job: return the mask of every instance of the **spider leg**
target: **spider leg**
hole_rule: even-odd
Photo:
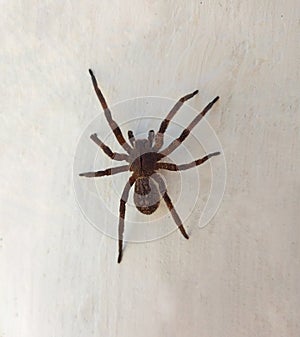
[[[165,184],[163,180],[159,174],[156,173],[151,176],[151,178],[152,178],[158,183],[160,192],[172,216],[175,222],[182,234],[186,239],[189,239],[189,237],[184,228],[181,220],[175,209],[169,196],[167,192],[167,189]]]
[[[120,200],[119,217],[118,239],[118,250],[119,250],[118,254],[118,258],[117,262],[120,263],[122,259],[123,253],[123,243],[124,223],[125,213],[126,209],[126,205],[128,198],[130,189],[135,182],[136,178],[132,176],[131,176],[125,186]]]
[[[111,111],[108,107],[104,97],[99,87],[96,79],[91,69],[89,69],[89,71],[96,94],[104,111],[105,115],[106,118],[111,128],[119,143],[124,149],[126,152],[130,153],[132,149],[131,148],[124,138],[120,129],[116,122],[112,119]]]
[[[80,173],[79,176],[90,177],[99,177],[107,175],[114,175],[122,172],[129,171],[130,167],[129,165],[124,165],[122,166],[109,168],[101,171],[91,172]]]
[[[192,93],[186,95],[180,98],[170,111],[166,117],[161,124],[158,132],[155,137],[155,143],[154,147],[157,151],[162,147],[164,139],[164,134],[168,126],[170,121],[181,107],[184,103],[186,101],[190,99],[198,93],[198,89]]]
[[[165,148],[161,153],[164,156],[166,156],[173,152],[186,138],[189,134],[190,132],[206,114],[213,106],[217,101],[218,101],[219,97],[218,95],[214,100],[209,103],[202,111],[201,113],[196,116],[186,129],[184,129],[180,136],[172,142],[171,141],[170,145]]]
[[[127,154],[119,153],[114,152],[97,137],[97,134],[92,134],[90,137],[104,152],[106,154],[112,159],[119,161],[123,161],[124,160],[128,161],[128,156]]]
[[[135,137],[133,133],[133,131],[129,130],[128,133],[128,137],[130,142],[132,146],[133,147],[134,147]]]
[[[197,166],[202,164],[206,161],[212,157],[220,154],[220,152],[215,152],[207,155],[200,159],[199,159],[187,164],[178,165],[171,163],[165,163],[163,162],[159,163],[159,161],[156,165],[156,169],[163,169],[171,171],[180,171],[189,169]]]

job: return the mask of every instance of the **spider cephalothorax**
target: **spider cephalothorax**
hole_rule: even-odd
[[[124,188],[120,202],[119,215],[119,234],[118,232],[119,245],[118,264],[122,259],[125,210],[130,188],[134,185],[134,202],[137,209],[144,214],[151,215],[158,207],[161,199],[164,200],[176,224],[184,237],[189,238],[167,192],[167,189],[163,179],[158,172],[162,169],[173,171],[179,171],[188,169],[199,165],[203,163],[213,156],[220,154],[220,152],[215,152],[207,155],[202,158],[187,164],[178,165],[160,161],[174,151],[185,139],[189,134],[192,129],[212,107],[219,98],[218,96],[204,108],[202,112],[198,114],[178,138],[171,142],[164,150],[160,151],[163,145],[164,135],[170,121],[186,100],[191,98],[198,93],[198,90],[179,99],[163,121],[160,126],[159,130],[156,134],[153,130],[149,130],[148,139],[135,139],[134,135],[132,131],[128,131],[129,145],[124,138],[120,129],[117,124],[112,118],[111,113],[109,109],[102,93],[98,86],[97,82],[92,70],[89,70],[92,80],[94,88],[105,114],[107,120],[120,145],[122,146],[126,153],[115,153],[94,134],[90,138],[112,159],[119,161],[127,161],[126,165],[111,168],[101,171],[81,173],[80,176],[91,177],[98,177],[108,175],[112,175],[130,170],[132,174]]]

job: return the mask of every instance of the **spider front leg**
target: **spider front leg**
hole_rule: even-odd
[[[154,148],[158,151],[163,145],[164,138],[164,134],[168,126],[170,121],[181,107],[184,103],[186,101],[190,99],[195,96],[198,92],[198,90],[197,90],[192,93],[186,95],[180,98],[170,111],[166,117],[161,124],[158,132],[155,137],[155,143]]]
[[[217,101],[218,101],[219,97],[218,95],[214,100],[209,103],[202,111],[202,112],[195,117],[193,121],[189,124],[187,128],[183,130],[183,131],[179,137],[170,143],[170,145],[165,148],[161,153],[163,156],[167,156],[175,150],[187,137],[190,133],[191,131],[199,122],[213,106]]]
[[[136,178],[132,176],[131,176],[126,184],[124,189],[120,200],[119,217],[118,242],[118,250],[119,248],[118,258],[117,262],[120,263],[122,259],[123,253],[123,243],[124,223],[126,207],[126,204],[128,200],[129,194],[130,189],[135,182]]]
[[[175,209],[169,196],[167,192],[167,189],[165,184],[163,180],[159,174],[156,173],[151,176],[151,178],[152,178],[156,181],[159,186],[159,189],[162,196],[175,222],[182,234],[186,239],[189,239],[189,237],[184,228],[181,220]]]
[[[104,111],[105,116],[111,128],[119,143],[124,149],[126,152],[130,153],[132,149],[129,144],[125,140],[119,127],[115,121],[112,118],[111,112],[101,91],[99,87],[96,79],[91,69],[89,69],[89,71],[96,94]]]
[[[178,165],[171,163],[158,162],[156,165],[156,169],[163,169],[171,171],[180,171],[189,169],[197,166],[202,164],[212,157],[220,154],[220,152],[215,152],[210,154],[209,154],[200,159],[199,159],[187,164]]]

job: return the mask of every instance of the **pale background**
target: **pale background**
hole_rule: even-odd
[[[300,195],[299,126],[299,2],[295,0],[281,1],[112,1],[29,1],[1,0],[1,82],[1,136],[0,321],[0,337],[157,336],[267,337],[272,336],[296,337],[300,335],[299,199]],[[87,72],[89,66],[94,69],[109,101],[113,103],[132,97],[154,95],[175,99],[197,87],[201,93],[189,103],[198,110],[217,94],[222,98],[208,119],[221,141],[226,158],[228,179],[224,198],[218,213],[204,229],[193,229],[190,241],[186,241],[177,233],[153,242],[127,245],[122,264],[116,265],[116,242],[97,231],[87,222],[76,203],[73,186],[72,169],[77,143],[84,129],[100,112]],[[108,130],[104,119],[101,128]],[[190,219],[197,223],[196,215]]]

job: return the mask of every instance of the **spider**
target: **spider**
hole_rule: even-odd
[[[111,112],[99,87],[96,78],[90,68],[89,73],[97,96],[104,111],[105,117],[117,140],[127,153],[120,153],[114,152],[98,138],[97,134],[93,134],[89,137],[112,159],[118,161],[126,161],[127,165],[109,168],[101,171],[80,173],[79,176],[90,177],[99,177],[116,174],[127,171],[131,171],[132,173],[124,188],[120,201],[119,212],[118,241],[118,257],[117,262],[120,263],[123,255],[123,242],[124,224],[126,205],[131,187],[134,185],[134,202],[137,209],[144,214],[149,215],[156,211],[162,198],[165,202],[179,230],[186,239],[190,239],[177,212],[176,211],[168,194],[165,183],[158,171],[160,170],[179,171],[186,170],[202,164],[212,157],[220,154],[220,152],[216,152],[208,154],[202,158],[186,164],[179,165],[160,161],[177,149],[190,133],[191,131],[219,99],[219,96],[212,100],[193,120],[177,139],[173,140],[170,144],[161,151],[164,143],[164,134],[171,120],[183,104],[197,94],[198,90],[186,95],[179,99],[162,122],[157,133],[150,129],[148,135],[148,139],[136,139],[132,131],[128,131],[129,144],[125,139],[118,125],[112,118]]]

